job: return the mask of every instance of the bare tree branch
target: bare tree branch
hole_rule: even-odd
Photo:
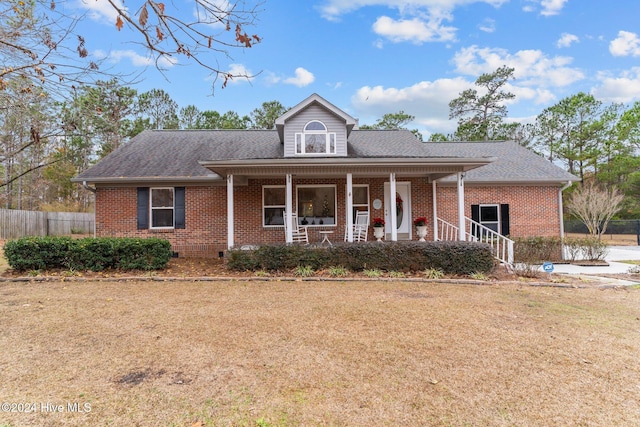
[[[599,238],[604,234],[611,219],[620,209],[624,196],[615,188],[607,188],[599,186],[592,182],[588,182],[573,192],[571,198],[567,204],[567,211],[579,218],[587,227],[591,235]]]

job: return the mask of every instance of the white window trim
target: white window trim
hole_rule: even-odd
[[[500,232],[501,226],[501,213],[500,204],[480,204],[478,210],[479,208],[478,215],[479,223],[484,226],[490,228],[487,224],[496,224],[498,232]],[[497,221],[483,221],[482,216],[482,211],[483,207],[495,207],[497,212]]]
[[[316,184],[312,185],[296,185],[296,202],[295,204],[296,208],[296,212],[299,204],[299,189],[312,188],[334,188],[334,224],[308,224],[304,226],[309,227],[337,227],[338,220],[337,215],[337,211],[338,207],[337,202],[337,186],[334,184]],[[302,221],[303,217],[300,212],[297,212],[298,216],[298,221]]]
[[[171,229],[175,228],[175,187],[150,187],[149,192],[149,228],[154,230]],[[171,190],[173,197],[173,206],[169,207],[153,207],[153,190]],[[153,211],[156,210],[160,210],[160,209],[164,210],[171,209],[172,213],[173,225],[169,226],[163,226],[159,227],[153,225]]]
[[[276,224],[265,224],[265,209],[269,208],[271,209],[276,208],[280,208],[283,212],[286,208],[286,200],[284,205],[265,205],[265,189],[270,188],[277,188],[286,189],[286,185],[262,185],[262,202],[261,200],[262,207],[262,224],[263,228],[283,228],[284,224],[280,225]],[[285,220],[283,216],[283,221]]]
[[[294,149],[295,155],[304,156],[317,156],[336,155],[337,151],[337,137],[335,132],[329,132],[327,126],[322,121],[316,120],[312,120],[305,124],[304,129],[311,123],[317,122],[324,126],[325,130],[303,130],[303,132],[295,133],[294,140]],[[325,151],[321,153],[306,153],[306,143],[305,136],[307,135],[324,135],[325,139]],[[331,151],[331,141],[333,138],[333,151]],[[298,141],[300,141],[300,148],[298,145]]]

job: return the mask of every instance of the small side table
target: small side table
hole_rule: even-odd
[[[321,234],[323,238],[321,242],[320,243],[321,245],[325,243],[325,242],[332,246],[332,244],[329,239],[329,235],[334,233],[334,230],[322,230],[318,233]]]

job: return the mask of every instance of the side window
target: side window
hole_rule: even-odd
[[[505,236],[510,235],[510,231],[509,204],[481,204],[479,205],[471,205],[472,220],[477,222],[490,229]],[[477,232],[473,231],[475,235]]]
[[[151,222],[151,228],[174,228],[174,188],[151,188],[150,202]]]
[[[285,193],[285,186],[263,186],[263,201],[262,205],[263,215],[263,227],[278,226],[283,226],[284,222],[283,216],[283,212],[285,209],[286,198]]]
[[[137,229],[185,229],[185,187],[179,187],[155,188],[141,187],[137,189]]]
[[[486,227],[496,232],[500,232],[499,227],[500,218],[499,215],[499,205],[480,205],[479,218],[479,222]]]
[[[359,185],[355,184],[357,185],[353,185],[353,217],[355,221],[356,211],[363,212],[369,212],[369,185]]]

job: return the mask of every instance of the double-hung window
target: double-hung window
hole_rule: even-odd
[[[263,187],[263,227],[278,226],[282,226],[284,223],[283,213],[286,207],[286,199],[285,186],[275,185],[267,185]]]
[[[369,212],[369,185],[354,184],[352,188],[353,190],[352,194],[353,194],[352,200],[353,204],[353,217],[355,221],[356,216],[356,212]]]
[[[314,119],[305,125],[303,132],[295,134],[295,151],[296,155],[331,155],[336,154],[336,134],[332,132],[329,132],[325,124]]]
[[[490,229],[498,233],[506,236],[510,234],[509,208],[509,204],[480,204],[476,205],[471,205],[472,220],[477,222]],[[477,234],[478,232],[474,230],[473,234]]]
[[[151,188],[150,206],[151,218],[151,228],[174,228],[174,188]]]
[[[185,215],[186,211],[185,196],[185,187],[139,187],[137,190],[137,229],[185,229]]]

